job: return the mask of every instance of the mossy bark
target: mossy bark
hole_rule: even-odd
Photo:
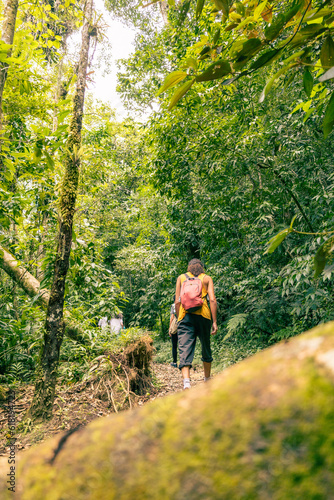
[[[40,296],[38,302],[40,305],[47,306],[49,299],[49,290],[40,288],[40,283],[28,270],[24,268],[18,260],[8,251],[4,247],[0,246],[0,266],[13,280],[16,283],[31,297],[34,297],[39,294]]]
[[[63,339],[65,326],[63,317],[65,286],[66,275],[68,271],[72,239],[72,230],[79,176],[81,134],[86,78],[91,31],[91,24],[93,8],[93,0],[87,0],[84,17],[84,23],[82,33],[82,43],[79,61],[76,90],[73,105],[73,112],[67,144],[67,155],[65,159],[65,171],[62,186],[60,201],[60,219],[58,235],[58,244],[55,263],[54,274],[48,305],[43,348],[41,358],[41,363],[35,388],[34,398],[29,413],[33,418],[46,419],[51,417],[54,399],[60,350]]]
[[[318,327],[306,334],[282,343],[232,367],[209,382],[173,396],[158,399],[144,407],[111,417],[98,419],[69,436],[56,437],[24,453],[18,469],[17,500],[85,500],[141,499],[182,500],[214,499],[225,500],[328,500],[333,498],[334,486],[334,322]]]

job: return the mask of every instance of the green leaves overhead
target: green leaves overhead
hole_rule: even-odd
[[[263,1],[245,2],[229,0],[212,0],[208,3],[208,8],[204,10],[205,0],[197,0],[195,17],[206,16],[205,22],[196,23],[196,28],[187,27],[197,40],[192,47],[186,47],[186,57],[196,59],[199,67],[202,61],[208,60],[208,67],[201,68],[201,73],[196,76],[196,82],[204,82],[220,79],[231,73],[231,78],[224,81],[224,85],[229,85],[245,75],[251,75],[262,67],[272,65],[274,69],[260,97],[261,103],[275,83],[291,68],[296,67],[296,71],[289,75],[289,81],[296,77],[301,77],[307,97],[311,98],[315,77],[322,83],[334,78],[334,44],[331,34],[334,24],[334,7],[329,7],[325,0],[323,8],[312,8],[313,3],[305,0],[294,0],[290,2],[273,2]],[[318,66],[319,55],[324,74],[320,75],[309,68]],[[313,110],[323,106],[323,100],[315,97]],[[167,79],[158,94],[169,86]],[[192,64],[191,69],[197,72],[196,65]],[[184,1],[179,9],[189,4]],[[187,17],[192,15],[191,8]],[[278,63],[282,67],[275,67]]]
[[[301,9],[304,5],[304,2],[302,1],[297,1],[295,0],[292,6],[284,15],[285,19],[285,23],[288,23]]]
[[[156,95],[157,96],[164,92],[171,87],[176,85],[184,79],[187,75],[187,73],[183,71],[174,71],[168,75],[165,79],[164,83],[158,91]]]
[[[210,81],[221,78],[226,75],[230,73],[231,73],[231,66],[229,62],[224,60],[219,60],[209,66],[204,72],[199,75],[196,76],[196,81],[199,82]]]

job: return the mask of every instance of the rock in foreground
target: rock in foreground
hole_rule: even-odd
[[[100,419],[60,440],[58,436],[25,453],[17,473],[16,498],[23,500],[94,500],[129,499],[204,500],[215,499],[232,500],[249,499],[298,500],[334,498],[334,322],[320,326],[288,342],[277,345],[227,370],[209,383],[179,394],[157,400],[137,410]],[[13,498],[13,493],[7,491],[8,498]]]

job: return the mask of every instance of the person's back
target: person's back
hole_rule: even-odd
[[[212,356],[210,342],[210,329],[213,336],[217,331],[217,307],[212,278],[205,274],[203,266],[199,259],[192,259],[188,265],[187,273],[181,275],[177,278],[175,304],[178,320],[178,335],[180,360],[179,367],[181,370],[184,382],[184,388],[190,388],[190,369],[192,365],[197,337],[200,339],[202,350],[202,358],[204,369],[204,381],[210,379]],[[183,285],[187,279],[192,279],[197,278],[202,282],[201,293],[201,305],[187,310],[181,302],[181,290],[183,293],[185,288]],[[209,296],[210,308],[208,302],[207,297]],[[211,318],[213,322],[211,331]],[[188,301],[183,301],[184,305]]]
[[[122,329],[123,327],[123,322],[122,315],[118,315],[116,318],[112,318],[110,321],[110,329],[111,333],[118,335]]]

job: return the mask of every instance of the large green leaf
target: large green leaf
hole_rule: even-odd
[[[254,13],[254,19],[257,21],[262,13],[266,7],[267,3],[267,1],[266,0],[262,2],[255,8]]]
[[[171,110],[176,104],[187,92],[191,87],[195,81],[195,79],[193,79],[186,82],[177,89],[172,97],[172,98],[168,107],[168,110]]]
[[[229,338],[236,332],[242,330],[247,320],[248,316],[249,315],[244,313],[240,313],[232,316],[228,321],[226,327],[228,333],[227,333],[223,339],[223,341],[227,340]]]
[[[304,43],[308,40],[316,39],[319,35],[328,30],[321,25],[311,25],[301,29],[296,35],[292,35],[290,40],[286,40],[282,41],[282,44],[285,45],[289,44],[290,47],[295,47],[306,44]]]
[[[321,64],[323,68],[327,70],[329,68],[333,67],[334,65],[334,43],[330,35],[328,35],[325,40],[322,46],[320,56]]]
[[[245,7],[241,1],[238,0],[235,2],[236,8],[237,13],[243,17],[245,16],[246,11]]]
[[[327,261],[331,254],[334,250],[334,236],[332,236],[322,244],[317,251],[315,256],[314,259],[314,266],[315,272],[314,277],[316,278],[321,274],[325,267]]]
[[[187,73],[183,71],[177,70],[178,71],[174,71],[168,75],[167,76],[163,84],[158,91],[156,95],[157,96],[164,92],[171,87],[176,85],[185,78],[186,78],[187,74]]]
[[[291,228],[287,228],[280,232],[268,241],[268,247],[264,253],[271,253],[283,242],[287,235],[291,232]]]
[[[213,39],[214,44],[218,44],[217,43],[220,37],[221,32],[222,31],[218,28],[214,34]]]
[[[198,67],[198,61],[194,57],[190,57],[186,59],[186,60],[182,65],[182,69],[186,69],[190,68],[196,71]]]
[[[196,81],[199,82],[210,81],[221,78],[226,75],[230,73],[231,73],[231,67],[229,62],[224,60],[218,60],[207,68],[202,74],[196,76]]]
[[[309,69],[307,67],[304,72],[303,81],[304,90],[309,98],[311,95],[312,90],[313,86],[313,81],[314,83],[313,77]]]
[[[236,60],[238,61],[241,59],[246,58],[252,55],[258,51],[262,44],[261,45],[261,40],[257,38],[251,38],[243,43],[243,47],[242,48],[236,55]]]
[[[265,38],[270,41],[274,40],[278,35],[283,28],[286,22],[285,15],[283,14],[278,14],[276,18],[273,22],[265,31]]]
[[[333,92],[330,99],[326,109],[323,124],[323,130],[325,138],[329,135],[333,128],[334,122],[334,92]]]
[[[250,69],[254,70],[258,69],[274,59],[274,57],[276,57],[280,51],[277,49],[273,49],[263,54],[256,60],[251,64]]]
[[[330,9],[323,9],[317,10],[319,9],[313,9],[305,16],[304,20],[308,22],[311,22],[317,19],[331,16],[332,14],[332,10]]]
[[[225,17],[228,18],[229,14],[230,5],[230,1],[228,0],[213,0],[216,7],[219,11],[222,11]]]
[[[202,12],[204,6],[205,0],[197,0],[196,11],[196,18],[199,18]]]
[[[299,11],[303,6],[304,4],[304,2],[295,2],[294,4],[289,11],[284,14],[285,19],[285,23],[288,23]]]

